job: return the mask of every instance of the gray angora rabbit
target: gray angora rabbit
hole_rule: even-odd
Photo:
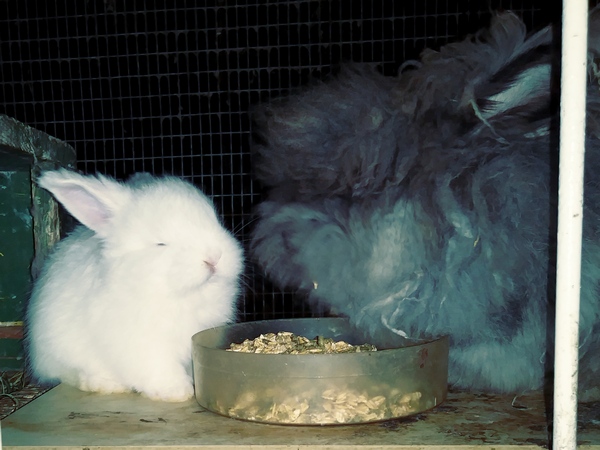
[[[243,259],[241,246],[222,225],[209,198],[191,184],[174,177],[154,177],[148,174],[137,174],[125,184],[103,176],[85,176],[64,169],[43,172],[38,184],[53,194],[82,224],[58,244],[46,263],[34,287],[26,315],[27,329],[26,342],[29,364],[36,379],[43,382],[61,381],[84,390],[105,393],[136,391],[154,400],[183,401],[193,397],[191,338],[194,333],[235,320],[236,300]]]
[[[489,28],[458,43],[446,45],[439,52],[426,50],[412,70],[404,70],[396,77],[384,77],[366,65],[350,65],[337,77],[291,97],[258,106],[254,114],[260,139],[254,147],[254,162],[259,179],[269,190],[268,197],[258,208],[258,220],[252,242],[252,255],[270,278],[279,285],[304,290],[312,302],[322,302],[374,336],[384,328],[411,337],[448,334],[451,338],[449,377],[455,387],[496,392],[520,392],[541,387],[552,362],[558,143],[557,82],[553,30],[549,27],[528,37],[523,23],[512,12],[495,15]],[[600,96],[595,58],[599,53],[599,13],[593,11],[591,25],[581,317],[580,399],[597,398],[600,373],[599,339],[600,215]]]

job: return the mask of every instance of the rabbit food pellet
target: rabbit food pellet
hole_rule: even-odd
[[[226,408],[216,405],[218,410],[232,417],[265,422],[299,424],[337,424],[378,421],[393,417],[404,416],[419,410],[421,396],[421,392],[404,393],[387,385],[383,386],[371,386],[368,390],[336,385],[324,390],[310,389],[295,393],[289,393],[289,386],[274,386],[262,392],[244,390],[237,397],[233,406]],[[227,351],[251,353],[276,354],[320,354],[374,352],[378,349],[371,344],[353,345],[321,336],[311,339],[288,332],[262,334],[254,339],[248,339],[241,343],[232,343]]]
[[[392,390],[389,396],[379,395],[373,396],[357,390],[333,387],[324,391],[320,394],[316,392],[304,392],[300,394],[290,394],[281,401],[265,406],[264,400],[264,393],[250,392],[245,392],[239,396],[234,406],[225,411],[231,417],[263,422],[301,424],[337,424],[378,421],[394,417],[400,417],[418,411],[421,392],[415,392],[403,394],[398,390]]]
[[[318,354],[347,353],[370,352],[377,351],[376,347],[370,344],[356,345],[352,345],[342,341],[335,341],[330,338],[326,338],[319,336],[312,340],[302,336],[298,336],[290,332],[278,332],[277,334],[273,333],[262,334],[258,337],[252,340],[248,339],[241,343],[232,343],[227,351],[251,353],[278,354]]]

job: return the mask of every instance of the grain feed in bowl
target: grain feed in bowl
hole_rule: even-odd
[[[342,318],[313,318],[272,320],[232,324],[198,332],[193,338],[193,364],[196,398],[199,404],[209,410],[225,416],[243,420],[282,425],[344,425],[374,422],[412,415],[433,408],[445,400],[447,391],[448,338],[444,337],[416,340],[403,338],[393,333],[373,340]]]
[[[352,345],[344,341],[336,341],[332,338],[326,338],[322,336],[318,336],[312,339],[302,336],[298,336],[291,332],[283,332],[262,334],[258,337],[253,339],[247,339],[240,343],[232,343],[227,351],[251,353],[278,354],[321,354],[344,353],[357,353],[362,352],[377,351],[376,347],[370,344]]]

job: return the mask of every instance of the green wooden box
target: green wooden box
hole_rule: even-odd
[[[70,145],[4,115],[0,115],[0,370],[20,369],[23,365],[23,353],[21,341],[23,333],[23,316],[32,282],[37,276],[48,253],[60,236],[59,206],[48,193],[38,187],[34,181],[37,174],[43,169],[61,167],[73,167],[75,160],[75,151]]]

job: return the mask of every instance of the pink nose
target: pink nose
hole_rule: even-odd
[[[216,272],[216,268],[219,261],[221,257],[221,252],[215,252],[217,253],[210,255],[206,260],[205,258],[204,262],[208,267],[211,274],[212,275]]]
[[[211,274],[212,276],[216,271],[216,264],[218,263],[211,261],[204,261],[204,262],[207,266],[208,267]]]

